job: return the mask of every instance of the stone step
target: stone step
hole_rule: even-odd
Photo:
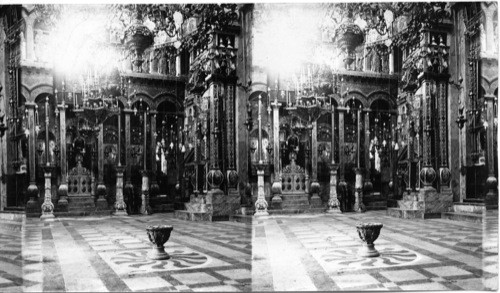
[[[25,217],[25,212],[23,211],[0,211],[0,220],[6,220],[16,222],[22,222]]]
[[[295,205],[291,205],[283,204],[282,207],[282,209],[295,209],[306,210],[310,208],[310,205],[308,204]]]
[[[160,204],[158,205],[152,205],[153,211],[156,212],[174,212],[174,205],[172,204]]]
[[[312,213],[323,213],[325,212],[327,208],[325,207],[316,208],[312,208],[308,207],[309,208],[285,208],[281,210],[268,210],[269,214],[275,215],[290,214]]]
[[[252,223],[253,219],[254,219],[253,215],[246,215],[236,214],[234,215],[230,215],[229,217],[229,221],[235,222],[246,223]]]
[[[463,221],[470,222],[481,223],[484,221],[484,217],[482,213],[481,214],[475,213],[470,213],[450,212],[443,212],[442,214],[442,218],[445,219],[453,220],[458,221]]]
[[[420,210],[424,208],[424,202],[420,201],[408,200],[397,200],[397,204],[399,208],[404,209],[416,210]]]
[[[389,216],[398,218],[409,219],[419,218],[422,219],[424,218],[424,211],[422,210],[409,209],[397,208],[387,208],[386,213]]]
[[[197,212],[182,210],[175,210],[174,213],[174,217],[178,219],[190,221],[212,221],[212,213],[206,212]]]
[[[385,201],[374,201],[366,203],[365,201],[365,206],[367,210],[383,210],[387,209],[387,201],[383,200]]]
[[[425,213],[424,210],[408,209],[393,207],[389,207],[386,211],[386,215],[393,217],[407,219],[422,219],[441,218],[441,213]]]
[[[98,211],[94,209],[95,210],[79,210],[63,212],[54,212],[54,216],[59,217],[71,217],[90,216],[106,216],[110,215],[115,211],[111,210],[100,210]]]
[[[483,203],[453,203],[452,210],[453,212],[458,213],[466,213],[481,214],[485,212],[486,212],[486,205]]]

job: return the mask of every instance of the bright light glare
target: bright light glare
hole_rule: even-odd
[[[63,15],[57,26],[51,33],[49,44],[55,68],[59,71],[67,75],[76,77],[86,73],[90,70],[104,74],[108,73],[116,67],[119,56],[115,50],[107,45],[108,34],[106,25],[107,17],[98,6],[94,9],[88,7],[74,6],[70,5]]]
[[[312,62],[333,65],[339,57],[332,47],[321,44],[321,23],[324,13],[319,6],[309,4],[305,5],[295,4],[261,4],[256,6],[256,9],[261,9],[262,16],[254,22],[253,61],[254,65],[266,68],[271,71],[279,73],[282,76],[290,76],[296,73],[304,62]]]

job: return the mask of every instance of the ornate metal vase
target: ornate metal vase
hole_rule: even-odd
[[[164,225],[158,226],[150,226],[146,228],[149,239],[155,246],[151,252],[148,255],[149,258],[157,260],[164,260],[170,258],[169,254],[164,250],[164,245],[169,239],[171,232],[174,228],[172,226]]]
[[[358,234],[362,241],[365,243],[363,248],[359,251],[358,255],[364,257],[376,257],[380,255],[378,251],[374,247],[374,241],[379,237],[380,231],[384,224],[378,223],[358,223],[356,226]]]

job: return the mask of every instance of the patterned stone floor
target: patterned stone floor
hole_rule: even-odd
[[[275,291],[388,290],[406,291],[429,290],[498,290],[498,212],[488,212],[487,221],[483,224],[436,219],[418,220],[405,220],[387,217],[384,211],[370,211],[363,214],[350,213],[333,215],[312,215],[274,216],[254,222],[252,277],[252,289],[259,291]],[[375,243],[375,248],[381,253],[380,257],[371,259],[361,258],[356,256],[361,243],[355,227],[356,222],[383,222],[380,238]]]
[[[172,214],[157,214],[150,216],[60,218],[52,222],[42,222],[38,219],[26,219],[22,234],[12,235],[0,231],[0,291],[15,291],[32,292],[49,291],[94,292],[117,291],[251,291],[251,226],[247,224],[228,222],[207,223],[203,222],[188,222],[174,219]],[[153,224],[167,224],[175,226],[171,236],[166,246],[166,251],[172,256],[170,260],[161,261],[150,260],[145,257],[152,247],[145,231],[145,227]]]
[[[278,216],[255,219],[253,224],[226,222],[190,222],[174,219],[172,214],[156,214],[149,216],[59,218],[52,222],[43,222],[38,219],[26,219],[17,227],[5,229],[0,220],[0,292],[83,291],[256,291],[409,290],[498,290],[498,212],[491,212],[483,224],[436,219],[432,220],[404,220],[387,217],[384,211],[371,211],[366,213]],[[366,259],[355,256],[361,244],[354,225],[361,221],[378,221],[384,224],[380,237],[375,243],[382,256],[375,259]],[[151,247],[145,231],[146,226],[160,223],[173,225],[174,229],[165,250],[173,257],[166,261],[153,261],[145,258]]]

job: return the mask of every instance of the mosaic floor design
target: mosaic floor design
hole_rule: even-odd
[[[77,291],[96,292],[115,291],[183,291],[187,292],[206,291],[251,291],[251,225],[236,223],[198,223],[175,220],[171,214],[156,214],[149,216],[60,218],[52,222],[43,222],[38,219],[28,219],[20,236],[18,232],[13,235],[0,232],[0,292]],[[172,258],[165,261],[149,260],[146,256],[152,248],[145,231],[147,225],[167,222],[175,227],[172,235],[165,248]]]
[[[484,228],[482,223],[457,222],[448,220],[405,220],[387,217],[384,211],[370,211],[363,214],[349,213],[334,215],[312,215],[274,216],[256,221],[254,232],[256,236],[254,244],[255,249],[254,253],[258,258],[254,265],[262,268],[271,267],[262,275],[271,274],[271,278],[262,277],[253,284],[253,288],[276,290],[373,290],[498,290],[498,228],[489,227],[498,223],[498,212],[494,212]],[[356,255],[362,244],[355,227],[357,222],[382,222],[384,226],[379,237],[375,242],[375,247],[381,254],[380,258],[372,259],[361,258]],[[287,262],[294,265],[294,269],[298,274],[288,271],[281,273],[282,259],[275,257],[272,246],[289,247]]]
[[[274,291],[399,290],[498,290],[498,212],[490,213],[484,223],[472,223],[443,220],[404,220],[387,217],[383,211],[371,211],[363,214],[271,216],[267,219],[257,219],[251,224],[224,222],[190,222],[174,219],[171,214],[157,214],[149,216],[61,218],[51,222],[43,222],[38,219],[27,219],[21,232],[0,230],[0,292],[80,291],[124,291]],[[145,232],[146,225],[169,224],[175,226],[165,250],[173,256],[169,261],[151,261],[145,257],[152,247]],[[363,259],[356,256],[361,244],[354,225],[363,221],[377,221],[385,224],[374,246],[382,255],[376,259]]]

